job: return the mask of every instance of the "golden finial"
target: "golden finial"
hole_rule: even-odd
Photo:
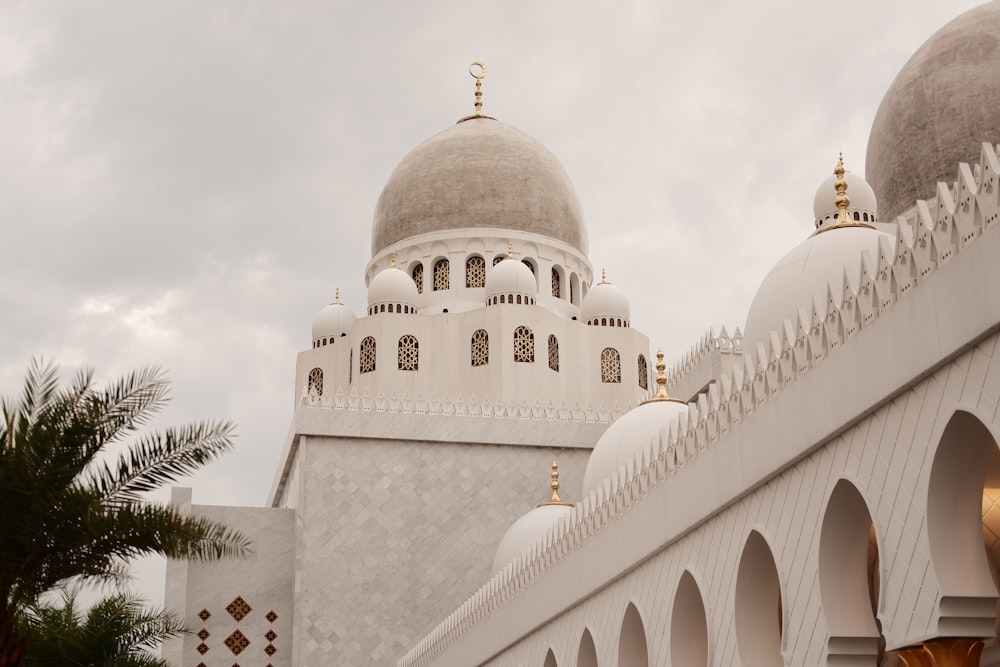
[[[847,186],[847,182],[844,177],[846,171],[843,162],[843,155],[841,151],[834,173],[837,177],[834,184],[836,191],[835,204],[839,211],[837,224],[844,224],[850,222],[847,211],[850,204],[850,199],[846,194]]]
[[[396,253],[392,251],[391,256],[390,268],[396,268],[397,264],[396,263]]]
[[[681,403],[685,402],[670,396],[666,390],[666,385],[667,381],[665,373],[666,365],[664,361],[664,353],[662,349],[658,349],[656,356],[657,362],[655,367],[657,371],[657,379],[656,377],[657,389],[656,394],[652,397],[642,402],[643,404],[660,401],[671,401]]]
[[[340,304],[340,291],[338,286],[335,291],[335,299],[334,304]]]
[[[507,248],[507,257],[509,258],[513,258],[512,242],[508,241]]]
[[[554,505],[565,506],[573,507],[573,503],[562,501],[558,494],[558,489],[560,488],[558,466],[557,462],[553,461],[550,474],[551,480],[550,484],[551,490],[551,495],[549,500],[537,505],[539,507]]]
[[[476,79],[475,106],[475,116],[482,116],[482,80],[486,75],[488,70],[486,65],[479,61],[474,61],[469,68],[469,72],[472,77]]]
[[[601,282],[601,284],[605,284],[607,283],[606,276],[606,269],[602,267]]]

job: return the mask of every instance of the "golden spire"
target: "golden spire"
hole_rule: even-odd
[[[573,503],[562,501],[558,494],[558,489],[560,488],[558,466],[557,462],[553,461],[550,474],[551,480],[550,486],[551,488],[551,496],[548,501],[538,504],[537,507],[550,506],[550,505],[567,506],[573,507]]]
[[[390,268],[396,268],[396,253],[392,251],[391,256]]]
[[[602,267],[602,273],[601,284],[605,284],[607,283],[606,276],[606,269]]]
[[[507,257],[509,258],[513,258],[512,242],[508,241],[507,248]]]
[[[474,61],[469,68],[470,75],[476,79],[475,106],[475,116],[482,116],[482,80],[487,74],[488,70],[486,65],[479,61]]]
[[[839,155],[838,162],[833,172],[836,177],[834,184],[836,192],[834,202],[838,210],[837,218],[832,223],[820,227],[813,233],[817,234],[842,227],[862,227],[870,229],[876,229],[872,224],[851,219],[847,209],[850,205],[851,201],[846,193],[848,184],[845,178],[845,170],[842,151]]]
[[[657,360],[656,366],[657,372],[657,379],[656,377],[657,389],[656,394],[652,397],[642,402],[641,405],[653,402],[664,401],[670,401],[680,403],[684,402],[670,396],[666,390],[666,379],[665,372],[666,366],[664,360],[664,353],[662,349],[658,349],[656,356]]]
[[[335,291],[335,299],[334,304],[340,304],[340,291],[338,286]]]
[[[844,177],[846,171],[843,162],[843,155],[841,151],[834,173],[837,177],[834,184],[836,191],[835,204],[839,211],[837,220],[837,224],[844,224],[850,222],[847,211],[847,209],[850,204],[850,199],[846,194],[847,186],[847,182]]]

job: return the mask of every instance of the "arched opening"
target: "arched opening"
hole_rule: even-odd
[[[552,649],[549,649],[544,660],[543,667],[558,667],[556,659]]]
[[[592,636],[589,630],[585,628],[581,638],[577,655],[576,667],[598,667],[596,647]]]
[[[627,608],[622,623],[619,638],[618,665],[633,667],[648,667],[649,663],[648,649],[644,625],[637,609],[634,604],[630,603]]]
[[[637,361],[638,383],[639,387],[645,390],[648,390],[648,363],[644,355],[640,354],[639,353]]]
[[[686,570],[681,577],[674,600],[670,628],[670,652],[672,665],[679,667],[695,667],[708,665],[708,656],[709,650],[707,616],[700,590],[692,575]]]
[[[562,298],[562,279],[560,271],[557,267],[553,266],[551,270],[551,295],[555,298]]]
[[[466,288],[480,288],[484,287],[485,283],[486,263],[484,258],[480,256],[470,256],[466,262]]]
[[[416,286],[419,294],[423,292],[424,280],[424,269],[423,264],[418,262],[411,267],[411,276]]]
[[[433,274],[433,291],[441,291],[450,289],[450,267],[448,259],[442,258],[437,261],[434,265]]]
[[[600,363],[601,367],[601,379],[603,383],[621,383],[621,366],[619,353],[614,348],[606,348],[602,350]]]
[[[404,335],[399,339],[398,346],[398,369],[406,371],[417,371],[419,366],[419,346],[418,341],[414,335]]]
[[[986,491],[986,472],[991,459],[996,456],[997,444],[987,427],[976,417],[966,411],[957,411],[950,419],[943,432],[933,459],[928,488],[927,523],[932,561],[943,596],[993,596],[996,592],[983,543],[983,502]],[[990,495],[996,491],[991,486]]]
[[[323,370],[320,368],[313,368],[310,372],[308,378],[308,393],[313,393],[320,397],[323,393]]]
[[[514,336],[514,362],[522,362],[533,363],[535,359],[534,352],[534,339],[532,330],[528,327],[524,326],[520,326],[515,329]]]
[[[559,346],[558,341],[555,335],[550,334],[548,338],[548,365],[550,369],[559,372]]]
[[[739,651],[743,664],[755,667],[780,667],[784,664],[781,654],[781,643],[783,622],[780,586],[776,565],[770,548],[760,532],[751,531],[745,543],[738,568],[735,595],[735,626]]]
[[[480,329],[474,332],[471,341],[471,365],[474,367],[487,365],[489,361],[489,343],[487,331]]]
[[[579,306],[580,304],[580,277],[574,272],[570,273],[569,286],[569,299],[572,304]]]
[[[853,484],[843,479],[837,482],[829,498],[822,522],[818,560],[820,591],[829,634],[827,665],[877,665],[885,646],[876,616],[879,580],[878,548],[872,519],[865,500]]]
[[[376,368],[376,343],[374,338],[369,336],[363,339],[360,345],[360,364],[359,373],[373,372]]]

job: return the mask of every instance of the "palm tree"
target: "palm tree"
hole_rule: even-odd
[[[153,553],[175,558],[211,559],[244,555],[250,547],[246,537],[217,523],[180,514],[174,507],[145,501],[143,495],[199,468],[230,448],[233,426],[227,422],[199,423],[140,434],[140,430],[165,404],[168,382],[155,367],[139,370],[97,389],[90,371],[82,371],[66,386],[60,386],[56,367],[35,361],[29,366],[20,398],[0,401],[0,628],[0,667],[21,665],[28,644],[17,628],[18,619],[44,593],[72,580],[121,580],[126,574],[129,559]]]
[[[151,653],[163,640],[183,634],[184,630],[178,617],[161,609],[146,610],[138,596],[130,593],[118,593],[100,600],[84,614],[77,603],[78,588],[72,587],[62,591],[62,605],[39,603],[21,616],[20,629],[29,640],[29,649],[24,661],[25,667],[169,667],[167,662]]]

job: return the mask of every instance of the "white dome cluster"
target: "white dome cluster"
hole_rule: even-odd
[[[314,319],[312,326],[312,334],[313,348],[333,343],[337,338],[348,335],[356,320],[354,313],[346,306],[340,303],[338,288],[334,302],[324,307]]]
[[[628,327],[630,322],[630,303],[622,291],[607,281],[602,270],[602,281],[594,286],[583,300],[581,307],[581,318],[587,325]]]

